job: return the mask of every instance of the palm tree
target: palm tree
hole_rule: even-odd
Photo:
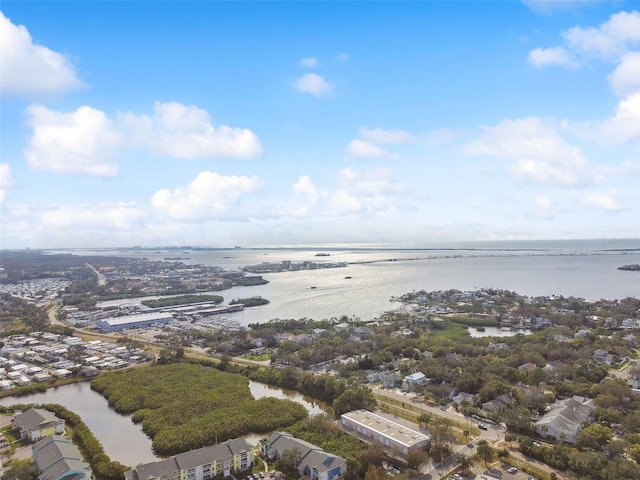
[[[487,466],[487,462],[492,460],[494,455],[494,451],[492,447],[488,443],[486,440],[482,440],[478,443],[476,453],[479,458],[483,459],[485,466]]]
[[[458,454],[457,459],[457,464],[461,471],[468,471],[473,465],[473,461],[470,456],[468,456],[464,454]]]

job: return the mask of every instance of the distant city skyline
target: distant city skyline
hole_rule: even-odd
[[[411,247],[469,241],[569,239],[639,239],[640,230],[640,3],[635,1],[385,2],[22,2],[3,1],[0,16],[0,248],[68,248],[189,245],[210,247],[344,244],[372,244]]]

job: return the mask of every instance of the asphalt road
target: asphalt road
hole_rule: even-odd
[[[496,448],[503,448],[506,429],[501,425],[495,425],[487,424],[487,430],[473,429],[475,433],[479,433],[470,438],[468,443],[464,445],[454,444],[452,455],[441,464],[437,464],[431,461],[421,469],[421,473],[429,475],[434,479],[448,478],[456,464],[455,459],[458,454],[473,456],[478,442],[483,439]],[[445,409],[417,401],[415,393],[404,393],[396,389],[390,390],[372,386],[373,394],[401,402],[401,406],[395,404],[391,407],[413,413],[425,412],[432,415],[450,419],[454,422],[458,429],[467,425],[476,425],[480,422],[463,415],[450,406]],[[527,457],[516,451],[510,451],[510,455],[522,462],[526,462],[539,469],[549,473],[555,472],[560,479],[567,477],[563,474],[538,461]],[[504,464],[497,467],[502,472],[502,480],[527,480],[528,474],[520,471],[514,474],[506,472],[508,465]],[[471,471],[478,475],[486,474],[486,469],[482,463],[477,463]]]

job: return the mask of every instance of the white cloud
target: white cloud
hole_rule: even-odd
[[[621,171],[626,175],[636,175],[640,174],[640,161],[635,161],[627,160],[622,163],[621,167]]]
[[[443,128],[437,130],[429,131],[421,135],[420,138],[427,145],[431,147],[453,142],[455,140],[466,134],[466,132],[458,131],[451,129],[447,128]]]
[[[113,230],[126,232],[138,227],[143,223],[147,213],[134,202],[119,202],[115,203],[104,202],[95,204],[73,205],[46,207],[40,218],[41,227],[68,231],[89,230],[94,231],[98,230],[106,232]]]
[[[617,95],[622,96],[629,95],[640,91],[640,52],[630,52],[623,55],[620,62],[614,71],[608,77],[609,82],[613,90]]]
[[[349,59],[349,55],[345,53],[338,53],[335,58],[335,61],[338,62],[343,63],[348,61]]]
[[[147,212],[134,202],[102,202],[71,205],[41,205],[36,206],[16,205],[6,212],[8,220],[3,226],[3,234],[9,241],[21,248],[28,246],[47,247],[69,247],[76,246],[93,247],[101,245],[128,245],[143,242],[154,243],[158,237],[157,230],[162,227],[154,228],[152,234],[146,233]]]
[[[635,94],[621,100],[619,103],[614,116],[604,121],[601,127],[597,128],[598,132],[602,131],[602,135],[606,138],[617,142],[636,141],[640,140],[640,92]]]
[[[300,60],[299,64],[303,67],[308,68],[312,68],[317,67],[319,63],[317,59],[314,57],[305,57]]]
[[[295,82],[295,86],[297,90],[303,93],[309,93],[319,98],[331,96],[333,94],[334,90],[333,86],[321,76],[313,73],[307,73]]]
[[[366,127],[361,127],[358,132],[358,138],[351,141],[347,146],[347,153],[349,156],[368,159],[379,158],[397,158],[397,156],[384,149],[379,145],[388,145],[406,143],[412,140],[412,136],[407,132],[401,129],[389,130],[385,130],[380,128],[370,129]]]
[[[585,195],[584,199],[584,203],[589,206],[596,209],[608,211],[617,211],[622,210],[622,207],[617,200],[615,192],[609,194],[600,192],[596,192]]]
[[[224,176],[214,172],[203,171],[186,187],[173,190],[165,189],[160,190],[153,195],[151,202],[153,207],[169,216],[170,218],[182,221],[200,221],[212,219],[231,218],[240,218],[240,213],[236,211],[240,198],[244,195],[258,190],[262,185],[262,181],[255,177],[237,176]]]
[[[258,138],[251,130],[223,125],[216,127],[212,126],[210,116],[206,111],[194,105],[186,105],[175,102],[154,102],[154,112],[151,116],[129,112],[119,115],[120,127],[133,145],[148,147],[154,155],[188,159],[212,157],[245,158],[259,156],[262,152],[262,146]]]
[[[557,207],[553,201],[546,196],[538,195],[535,199],[535,216],[539,218],[545,219],[549,219],[553,217],[553,212],[557,210]]]
[[[568,52],[563,47],[553,47],[549,48],[537,48],[530,51],[528,61],[536,67],[542,67],[550,65],[561,65],[568,66],[574,64]]]
[[[2,75],[0,75],[0,91],[3,95],[44,96],[59,94],[69,90],[87,87],[84,83],[77,78],[75,70],[70,61],[63,55],[41,45],[35,44],[27,28],[23,25],[17,26],[0,11],[0,62],[2,66]]]
[[[528,117],[523,119],[505,120],[496,126],[483,128],[483,134],[465,147],[466,152],[473,155],[486,155],[511,160],[514,174],[520,178],[542,184],[569,187],[585,185],[591,181],[590,169],[578,147],[568,144],[563,140],[551,123],[535,117]]]
[[[292,187],[292,191],[304,200],[302,204],[288,208],[287,214],[294,217],[337,217],[353,215],[376,215],[394,208],[396,199],[406,192],[405,187],[394,182],[391,173],[384,169],[375,169],[363,172],[357,171],[351,168],[347,168],[338,172],[336,191],[330,192],[322,190],[316,186],[308,176],[301,176]]]
[[[609,19],[597,28],[576,26],[563,33],[563,36],[570,48],[588,55],[610,59],[618,58],[630,49],[640,44],[640,13],[636,11],[628,12],[622,11],[611,15]]]
[[[30,125],[33,129],[33,134],[24,150],[25,158],[32,169],[55,171],[59,173],[73,173],[98,176],[115,176],[119,169],[112,159],[112,153],[120,145],[120,135],[103,112],[88,106],[83,106],[70,113],[62,113],[51,110],[41,105],[32,105],[27,110]]]
[[[251,130],[226,126],[212,127],[208,112],[193,105],[185,105],[175,102],[155,102],[152,116],[130,112],[119,114],[115,123],[105,113],[89,106],[83,106],[70,113],[57,112],[40,105],[32,105],[26,110],[33,133],[23,153],[31,168],[62,173],[72,173],[99,176],[115,176],[118,172],[118,166],[114,159],[116,152],[129,148],[144,148],[156,155],[178,158],[245,158],[261,155],[262,147],[258,138]]]
[[[588,27],[576,26],[562,33],[566,45],[547,48],[537,48],[529,52],[529,62],[535,66],[540,67],[551,65],[560,65],[568,67],[578,67],[582,61],[590,57],[600,58],[618,63],[617,69],[608,78],[614,91],[619,95],[625,95],[639,88],[637,49],[640,45],[640,13],[636,11],[628,12],[623,11],[611,15],[609,19],[597,27]]]
[[[400,129],[390,130],[384,130],[380,128],[370,129],[365,127],[361,127],[358,132],[359,138],[377,144],[389,144],[406,143],[412,139],[411,135],[405,131]]]
[[[7,163],[0,163],[0,207],[4,204],[5,198],[6,200],[7,191],[13,187],[13,177],[10,165]]]
[[[369,159],[378,158],[385,158],[391,156],[390,152],[372,143],[358,139],[353,139],[347,146],[347,154],[354,157]]]

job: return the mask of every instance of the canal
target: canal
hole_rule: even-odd
[[[139,425],[132,422],[130,416],[119,414],[110,408],[106,399],[90,388],[90,382],[82,382],[49,389],[45,392],[18,397],[5,397],[0,399],[0,405],[6,406],[18,403],[23,404],[35,403],[40,404],[50,403],[59,404],[79,415],[101,443],[106,453],[111,459],[132,467],[142,463],[147,463],[160,459],[152,452],[152,442],[144,433]],[[323,412],[323,405],[294,391],[289,391],[257,382],[251,381],[249,387],[254,398],[273,397],[295,401],[305,406],[311,416]],[[264,435],[251,434],[244,437],[250,444],[256,444]]]

